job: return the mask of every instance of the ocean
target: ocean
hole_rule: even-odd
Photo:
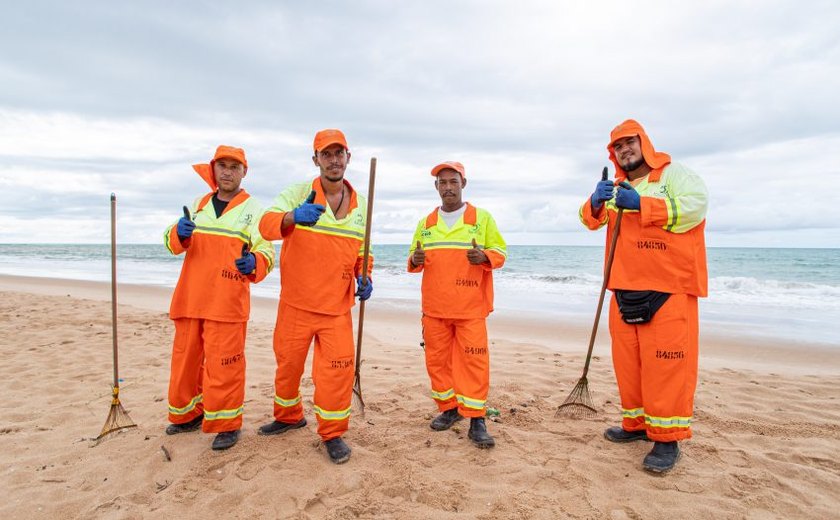
[[[717,333],[754,338],[782,339],[795,343],[840,347],[840,249],[724,248],[710,248],[708,252],[709,296],[700,302],[701,333]],[[504,268],[495,272],[496,312],[517,311],[562,320],[592,322],[602,281],[603,248],[574,246],[509,246],[509,258]],[[0,244],[0,274],[102,281],[110,281],[110,246],[67,244]],[[123,244],[117,246],[119,283],[175,287],[183,257],[170,256],[162,244]],[[406,273],[407,245],[375,245],[374,296],[393,300],[396,305],[419,309],[420,276]],[[251,289],[254,295],[276,298],[279,292],[279,275],[277,271]]]

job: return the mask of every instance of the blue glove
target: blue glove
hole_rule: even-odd
[[[256,259],[254,253],[246,253],[245,255],[236,259],[235,262],[236,267],[241,274],[246,275],[252,274],[256,267]]]
[[[362,285],[362,275],[357,276],[357,290],[355,294],[362,301],[369,299],[371,295],[373,290],[372,283],[372,279],[368,277],[366,285]]]
[[[590,199],[592,208],[597,211],[602,207],[603,203],[612,199],[614,190],[614,185],[612,180],[603,180],[598,182],[594,191]]]
[[[305,226],[312,226],[317,223],[318,219],[325,210],[325,206],[318,204],[314,204],[308,201],[303,203],[293,211],[294,220],[295,224],[299,224]]]
[[[636,190],[627,182],[620,183],[615,202],[617,207],[627,209],[640,210],[640,196]]]
[[[191,237],[196,226],[194,222],[189,219],[185,217],[181,217],[178,221],[176,231],[178,236],[181,240],[185,240]]]

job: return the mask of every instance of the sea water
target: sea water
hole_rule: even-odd
[[[700,302],[701,331],[754,338],[783,339],[796,343],[840,346],[840,249],[726,248],[710,248],[708,252],[709,296]],[[563,246],[509,246],[507,264],[495,273],[496,313],[523,312],[550,319],[592,322],[602,281],[603,247]],[[2,274],[100,281],[110,281],[110,246],[67,244],[0,244],[0,270]],[[172,287],[176,284],[183,257],[171,256],[163,245],[145,244],[122,244],[117,247],[119,283]],[[420,275],[406,273],[407,245],[375,245],[374,297],[387,298],[397,305],[419,310]],[[276,269],[267,279],[251,288],[254,295],[276,298],[279,293],[280,275]]]

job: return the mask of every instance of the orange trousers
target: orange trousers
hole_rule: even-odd
[[[318,435],[325,441],[341,436],[348,430],[355,370],[352,320],[350,311],[338,316],[315,313],[287,305],[281,299],[275,326],[273,343],[277,366],[275,380],[274,417],[278,422],[293,423],[305,418],[301,401],[300,384],[310,345],[314,337],[314,354],[312,366],[312,377],[315,388],[314,395],[314,410],[318,423]]]
[[[668,442],[692,438],[691,424],[698,369],[698,348],[699,326],[697,297],[683,294],[673,294],[648,323],[633,325],[623,322],[614,295],[611,300],[609,320],[614,368],[620,394],[623,420],[622,427],[628,431],[646,430],[648,437],[655,441]]]
[[[466,417],[483,417],[489,388],[489,354],[486,322],[486,318],[470,319],[446,319],[424,316],[422,320],[426,365],[432,388],[431,394],[441,412],[457,407],[460,415]]]
[[[246,336],[247,322],[221,322],[210,320],[187,318],[173,319],[175,326],[168,397],[169,405],[168,420],[174,424],[186,423],[203,414],[202,431],[214,433],[241,429],[245,390],[245,363],[244,348]]]

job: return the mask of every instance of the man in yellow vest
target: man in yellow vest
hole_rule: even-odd
[[[486,401],[489,388],[489,355],[486,318],[493,309],[493,269],[500,268],[506,260],[506,245],[491,214],[462,200],[462,190],[466,185],[465,168],[461,163],[452,161],[439,164],[431,170],[442,204],[418,223],[409,253],[408,272],[423,272],[422,287],[422,321],[427,371],[431,381],[431,394],[441,413],[431,421],[430,427],[437,431],[446,430],[465,416],[471,419],[468,437],[478,448],[492,448],[496,443],[487,431],[484,418]]]

